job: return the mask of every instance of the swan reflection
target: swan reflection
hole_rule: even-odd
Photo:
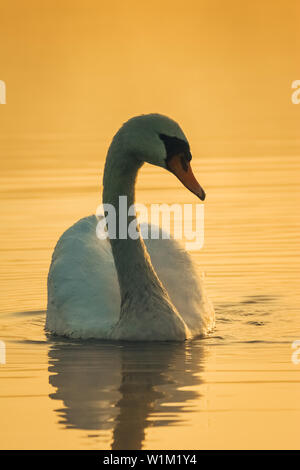
[[[203,356],[203,347],[201,341],[190,343],[156,343],[158,344],[92,342],[76,343],[68,341],[52,342],[49,352],[49,361],[50,383],[56,390],[49,395],[52,400],[63,400],[63,407],[56,410],[62,424],[67,428],[97,431],[106,430],[112,430],[112,438],[111,449],[142,449],[146,428],[152,425],[164,426],[183,420],[183,414],[188,412],[194,400],[200,396],[198,391],[194,386],[202,383],[198,373],[202,370]]]

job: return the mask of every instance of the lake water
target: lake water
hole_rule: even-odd
[[[44,331],[47,274],[54,245],[63,231],[81,217],[94,213],[101,200],[101,182],[106,142],[72,137],[30,137],[1,139],[1,227],[0,242],[1,258],[0,339],[6,344],[6,364],[0,365],[0,448],[5,449],[168,449],[299,448],[300,400],[300,365],[292,363],[292,342],[300,338],[299,303],[299,191],[300,158],[288,143],[274,154],[253,149],[245,155],[202,156],[201,143],[194,145],[200,158],[193,158],[194,171],[207,193],[205,208],[205,247],[192,253],[200,274],[205,271],[207,289],[216,309],[217,321],[216,329],[210,337],[179,344],[131,344],[95,341],[77,342],[46,336]],[[158,168],[145,166],[139,176],[136,201],[147,204],[196,202],[193,196],[171,175]]]

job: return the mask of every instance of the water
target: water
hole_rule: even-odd
[[[217,328],[209,338],[178,344],[131,344],[95,341],[77,342],[46,336],[44,330],[46,298],[46,279],[52,251],[59,235],[76,220],[94,212],[100,201],[100,186],[106,143],[99,140],[34,136],[30,138],[2,139],[1,184],[1,290],[0,339],[6,343],[6,365],[0,365],[0,447],[4,449],[140,449],[299,448],[300,393],[300,366],[291,361],[293,340],[300,339],[299,304],[299,189],[300,159],[287,145],[286,155],[281,147],[280,155],[253,151],[246,155],[200,157],[193,160],[194,171],[209,195],[205,204],[205,246],[201,251],[191,253],[201,272],[205,271],[207,288],[216,308]],[[161,202],[172,203],[195,202],[194,198],[171,174],[146,165],[139,176],[137,200],[142,203]],[[194,143],[194,154],[200,154],[201,144]]]

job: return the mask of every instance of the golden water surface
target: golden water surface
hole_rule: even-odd
[[[299,284],[298,218],[300,165],[298,156],[280,157],[272,156],[214,157],[193,159],[194,168],[208,195],[205,205],[205,246],[201,251],[191,253],[201,272],[205,271],[207,288],[216,308],[217,328],[209,338],[180,344],[129,345],[103,342],[74,342],[46,336],[44,330],[46,298],[46,279],[52,250],[59,235],[78,218],[94,212],[100,199],[103,159],[97,155],[100,144],[95,143],[83,160],[67,158],[57,167],[57,155],[50,156],[49,147],[60,150],[55,142],[22,141],[16,149],[12,167],[8,159],[1,175],[1,338],[6,344],[6,364],[0,366],[1,448],[139,449],[244,448],[299,448],[300,393],[300,366],[292,363],[292,342],[300,337],[299,311]],[[144,166],[138,180],[137,201],[147,204],[153,202],[182,203],[195,202],[194,198],[173,176],[158,168]],[[26,157],[26,162],[15,169],[16,159]]]

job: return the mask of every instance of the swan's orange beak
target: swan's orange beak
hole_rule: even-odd
[[[196,179],[192,171],[189,161],[185,158],[183,154],[173,155],[168,161],[167,164],[168,169],[182,182],[184,186],[197,196],[203,201],[204,201],[206,195],[204,189],[200,185]]]

